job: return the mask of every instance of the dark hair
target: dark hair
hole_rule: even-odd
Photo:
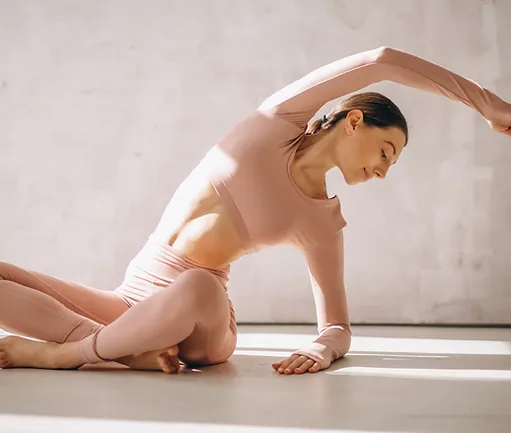
[[[306,133],[310,135],[318,132],[322,129],[328,129],[347,116],[350,111],[357,109],[363,112],[364,117],[363,119],[365,124],[382,128],[396,127],[402,130],[405,135],[405,147],[408,141],[408,125],[406,120],[399,108],[389,99],[380,93],[371,92],[367,92],[353,95],[343,100],[327,115],[322,118],[315,121],[309,126]]]

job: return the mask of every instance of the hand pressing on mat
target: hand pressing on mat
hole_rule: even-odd
[[[312,359],[302,355],[294,354],[289,357],[277,363],[273,363],[272,366],[279,374],[283,374],[287,375],[294,374],[302,374],[307,372],[312,373],[317,373],[320,369],[320,364]]]

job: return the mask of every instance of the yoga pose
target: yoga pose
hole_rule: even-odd
[[[480,113],[494,130],[511,136],[511,105],[476,83],[419,57],[399,50],[383,47],[352,55],[318,69],[272,95],[253,113],[241,121],[216,145],[212,147],[175,193],[156,228],[140,251],[129,264],[122,284],[112,292],[98,290],[7,264],[0,264],[0,328],[41,341],[12,336],[0,340],[0,367],[75,368],[90,363],[114,360],[135,369],[162,370],[168,373],[178,372],[181,363],[191,365],[209,365],[224,362],[232,355],[236,345],[236,319],[227,291],[230,264],[240,257],[272,245],[292,245],[303,253],[308,265],[316,307],[319,336],[272,367],[283,374],[318,372],[349,351],[351,335],[344,281],[343,248],[343,229],[345,225],[338,196],[328,197],[325,184],[325,173],[337,167],[349,185],[385,177],[390,167],[396,163],[408,140],[407,123],[397,106],[379,93],[363,93],[348,97],[326,116],[308,125],[315,114],[326,102],[359,90],[374,83],[388,80],[442,95],[465,104]]]

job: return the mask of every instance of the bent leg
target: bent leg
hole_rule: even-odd
[[[23,269],[7,263],[0,263],[0,327],[11,332],[42,340],[62,343],[66,341],[76,341],[101,329],[101,324],[111,323],[129,308],[127,304],[115,294],[111,292],[93,289],[76,283],[64,281],[58,278]]]
[[[206,270],[192,269],[184,272],[169,286],[131,308],[118,319],[94,335],[88,337],[79,343],[81,358],[76,361],[83,363],[117,359],[125,356],[179,345],[179,356],[186,362],[197,364],[212,364],[225,361],[233,353],[236,342],[236,331],[233,321],[232,307],[225,289],[215,276]]]

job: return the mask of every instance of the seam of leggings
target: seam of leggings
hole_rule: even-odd
[[[99,331],[95,333],[92,338],[92,349],[96,357],[104,362],[108,362],[112,361],[112,360],[101,357],[98,353],[97,348],[97,339],[100,331]]]
[[[69,337],[69,335],[81,325],[84,321],[89,320],[85,318],[81,319],[76,325],[71,328],[68,333],[67,333],[62,341],[60,341],[61,344],[65,342],[66,342]]]
[[[96,363],[101,361],[105,362],[109,362],[110,360],[103,358],[98,354],[96,346],[97,344],[97,338],[101,330],[99,330],[93,334],[88,335],[81,339],[79,347],[81,356],[85,362],[83,364],[90,363]],[[85,349],[85,345],[89,344],[91,345],[93,355],[96,356],[96,359],[90,359],[87,355],[88,350]],[[89,339],[92,341],[85,341]]]
[[[70,304],[79,311],[82,313],[79,315],[91,316],[96,322],[101,323],[101,321],[96,317],[91,314],[78,306],[73,302],[70,301],[67,297],[56,291],[50,286],[45,282],[32,273],[32,272],[25,270],[28,273],[37,280],[50,290],[53,293],[62,298],[67,302]]]

